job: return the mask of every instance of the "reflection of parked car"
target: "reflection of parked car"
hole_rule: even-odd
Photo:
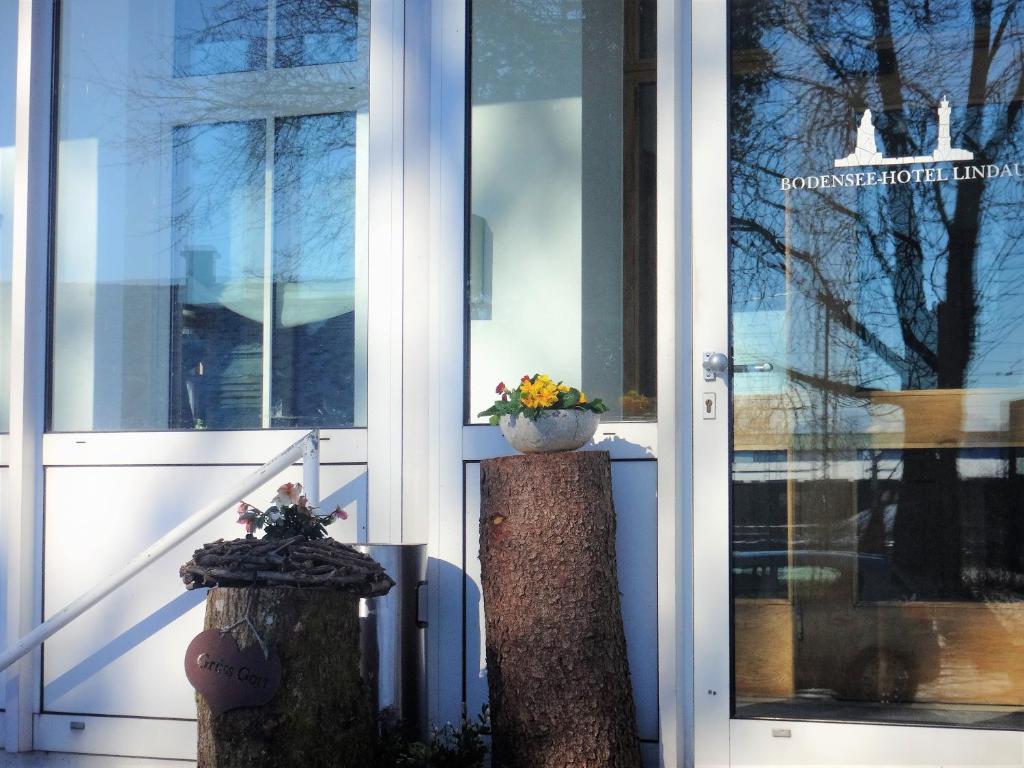
[[[912,592],[884,556],[837,551],[797,550],[792,552],[774,551],[738,551],[733,554],[733,593],[736,598],[769,598],[778,616],[779,600],[790,602],[793,639],[793,678],[796,695],[828,694],[838,698],[868,701],[912,701],[920,683],[937,675],[938,643],[932,624],[922,606],[909,602]],[[756,610],[756,601],[747,610]]]

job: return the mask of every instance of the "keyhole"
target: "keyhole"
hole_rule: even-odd
[[[711,414],[713,404],[713,400],[709,398],[705,400],[705,406],[707,414]]]

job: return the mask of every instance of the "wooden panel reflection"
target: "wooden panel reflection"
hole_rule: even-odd
[[[734,605],[736,694],[740,697],[790,697],[794,692],[794,682],[793,613],[791,604],[787,601],[747,599],[737,599]]]
[[[1019,706],[1024,704],[1024,605],[1017,603],[952,603],[862,604],[841,609],[830,619],[803,614],[797,603],[776,600],[736,599],[735,604],[735,659],[736,693],[739,698],[787,698],[801,690],[830,691],[836,699],[927,703]],[[850,631],[854,622],[873,628],[871,643],[852,642],[863,633]],[[818,668],[793,671],[796,658],[819,658]],[[802,630],[799,622],[821,621],[828,634]],[[800,647],[807,641],[823,645],[815,650]]]
[[[832,449],[973,448],[1024,447],[1024,392],[1020,389],[958,389],[952,390],[881,391],[844,394],[842,401],[845,418],[837,430],[835,422],[816,424],[801,412],[809,410],[796,394],[740,395],[733,398],[733,434],[735,450],[814,450],[826,446]]]

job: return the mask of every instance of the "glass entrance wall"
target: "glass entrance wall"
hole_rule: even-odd
[[[61,4],[50,426],[53,431],[95,431],[365,426],[366,230],[369,38],[369,3],[322,0],[171,0],[141,4],[124,0],[68,0]]]
[[[869,0],[760,2],[733,0],[730,12],[730,275],[733,376],[732,548],[734,714],[738,717],[889,721],[999,728],[1024,728],[1024,511],[1021,452],[1024,447],[1024,128],[1023,11],[1012,3],[990,8],[955,0],[910,5]]]

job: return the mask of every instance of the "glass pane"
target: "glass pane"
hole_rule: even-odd
[[[175,74],[179,76],[196,76],[264,69],[266,65],[267,45],[267,0],[175,0],[175,46],[174,50]]]
[[[18,3],[9,0],[0,3],[0,382],[5,383],[0,388],[0,432],[7,432],[9,428],[9,387],[5,384],[10,380],[9,369],[11,301],[11,284],[13,203],[16,69]]]
[[[355,0],[278,0],[276,6],[276,54],[275,65],[279,67],[289,67],[357,61],[363,54],[359,47],[360,35],[360,25],[365,25],[368,20],[364,15],[360,17],[360,3]]]
[[[177,320],[171,339],[172,427],[225,429],[261,426],[264,281],[264,225],[265,121],[176,127],[173,133],[174,155],[174,246],[181,278],[170,288],[173,302],[171,318]]]
[[[541,371],[603,399],[610,407],[605,420],[653,418],[656,409],[654,331],[654,81],[653,62],[640,67],[637,44],[626,45],[626,29],[639,30],[641,3],[607,0],[553,3],[481,0],[472,4],[471,100],[471,203],[469,259],[469,421],[493,402],[495,384]],[[653,2],[644,2],[645,13],[652,13]]]
[[[354,421],[356,269],[354,228],[356,197],[355,116],[348,113],[278,119],[276,129],[274,201],[274,272],[275,290],[273,354],[272,417],[274,426],[292,426],[301,421],[315,425],[351,425]]]
[[[735,715],[743,717],[881,721],[1024,729],[1024,659],[1018,651],[1024,623],[1024,488],[1019,455],[1024,446],[1024,189],[1022,106],[1024,12],[1014,3],[990,8],[957,0],[921,5],[855,0],[834,2],[731,2],[730,267],[733,385],[732,511]]]
[[[61,5],[55,254],[50,423],[57,431],[199,429],[365,425],[366,234],[368,102],[368,26],[358,26],[358,66],[325,64],[318,68],[270,69],[264,56],[270,28],[267,3],[166,0],[133,5],[131,14],[108,0],[66,0]],[[362,20],[369,17],[365,1],[355,9]],[[286,11],[280,1],[268,9]]]

